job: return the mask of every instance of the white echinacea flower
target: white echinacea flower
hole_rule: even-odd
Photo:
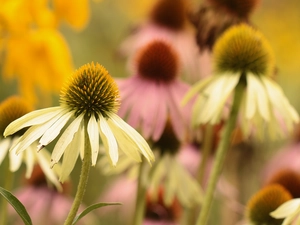
[[[294,222],[297,224],[299,224],[300,220],[299,216],[300,214],[300,199],[298,198],[294,199],[292,199],[286,202],[281,205],[274,211],[270,213],[271,216],[277,219],[284,219],[282,225],[287,225],[294,224]]]
[[[12,147],[12,151],[19,153],[23,151],[35,141],[39,139],[38,151],[51,142],[63,131],[54,148],[51,157],[51,168],[61,159],[63,153],[62,171],[59,179],[63,182],[72,170],[79,155],[83,158],[85,134],[87,134],[90,142],[92,159],[92,165],[96,164],[100,143],[101,140],[113,165],[117,164],[119,156],[118,150],[122,150],[127,155],[137,161],[141,161],[141,152],[150,163],[154,160],[154,156],[148,144],[141,135],[116,115],[119,105],[119,91],[116,84],[105,68],[98,64],[91,63],[80,67],[73,75],[61,92],[60,101],[60,106],[38,110],[31,112],[11,123],[4,132],[4,136],[10,135],[20,130],[25,127],[30,127],[18,141],[16,145]]]
[[[283,135],[285,129],[291,131],[294,124],[299,122],[299,117],[297,112],[291,105],[280,87],[270,77],[274,70],[274,65],[272,51],[267,41],[261,33],[248,25],[242,24],[233,27],[229,29],[220,37],[215,45],[213,52],[215,75],[208,78],[195,84],[183,99],[183,103],[187,102],[195,95],[199,93],[194,105],[193,112],[193,125],[209,123],[214,124],[219,123],[224,115],[224,109],[229,105],[228,102],[239,84],[245,86],[239,111],[240,117],[240,125],[245,136],[249,135],[253,132],[262,138],[265,123],[270,137],[274,138]],[[280,120],[284,123],[286,127],[281,127]]]
[[[16,96],[12,96],[4,100],[0,105],[0,130],[1,134],[0,137],[0,165],[1,165],[7,154],[9,158],[9,169],[11,172],[15,172],[20,169],[23,161],[26,166],[26,171],[25,176],[28,180],[31,176],[35,165],[38,164],[42,170],[48,180],[56,187],[58,191],[62,191],[62,188],[58,180],[58,174],[60,171],[60,166],[59,166],[53,170],[49,167],[50,155],[48,151],[37,153],[34,144],[38,145],[36,141],[26,147],[26,152],[22,152],[16,155],[16,151],[9,151],[9,149],[17,143],[21,135],[26,131],[22,130],[7,138],[3,138],[2,134],[7,125],[16,119],[22,116],[28,112],[30,112],[30,108],[23,99]]]

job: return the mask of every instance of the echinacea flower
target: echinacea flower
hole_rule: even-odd
[[[273,184],[265,187],[259,191],[253,196],[252,196],[247,205],[247,217],[250,223],[254,225],[281,225],[282,221],[281,219],[276,219],[270,216],[270,213],[276,209],[277,207],[286,202],[292,198],[291,194],[284,188],[278,184]]]
[[[51,156],[51,167],[58,163],[64,153],[64,158],[62,164],[62,171],[59,179],[63,182],[72,170],[79,155],[83,158],[84,146],[84,138],[87,134],[91,148],[91,157],[92,165],[96,165],[100,142],[99,135],[113,166],[117,164],[119,156],[118,150],[122,150],[127,155],[137,161],[141,161],[141,152],[150,163],[154,160],[154,156],[147,143],[141,135],[116,115],[119,105],[119,92],[116,84],[107,71],[102,65],[92,63],[84,65],[77,70],[63,88],[61,92],[60,101],[60,106],[37,110],[27,114],[8,125],[3,136],[8,136],[26,127],[30,127],[11,149],[19,153],[23,151],[35,141],[39,139],[38,151],[51,142],[63,131],[55,146]]]
[[[300,214],[300,198],[295,198],[283,203],[282,205],[281,205],[275,210],[270,213],[271,216],[277,219],[284,219],[282,225],[290,225],[295,223],[298,224],[300,220],[299,216]]]
[[[134,75],[128,78],[117,80],[122,100],[122,104],[119,113],[122,118],[126,117],[129,124],[135,128],[140,130],[142,135],[147,139],[157,141],[161,136],[165,127],[167,120],[171,123],[177,138],[183,141],[188,131],[190,122],[189,121],[191,104],[184,107],[180,107],[180,100],[189,89],[188,85],[179,80],[180,64],[177,53],[169,44],[161,40],[154,40],[138,52],[135,62],[135,71]]]
[[[268,43],[262,34],[258,31],[245,24],[241,24],[228,29],[222,36],[215,45],[214,52],[215,74],[208,78],[195,84],[190,91],[185,97],[183,102],[186,102],[198,92],[200,94],[195,101],[193,112],[193,122],[195,125],[208,123],[215,124],[221,121],[223,117],[224,109],[229,106],[228,101],[235,91],[239,84],[246,87],[242,94],[242,101],[239,110],[241,128],[245,136],[249,136],[253,131],[259,138],[263,136],[265,129],[262,129],[266,123],[267,133],[272,138],[283,135],[285,130],[289,132],[293,129],[294,124],[299,123],[299,117],[297,112],[291,105],[281,89],[271,78],[274,67],[272,51]],[[279,121],[278,113],[285,126],[284,128]]]
[[[183,73],[189,81],[194,81],[199,79],[200,72],[206,72],[200,66],[201,62],[208,62],[209,55],[200,55],[195,38],[195,31],[189,23],[187,15],[188,9],[188,4],[183,0],[157,0],[150,10],[149,14],[145,22],[137,25],[137,27],[122,43],[119,50],[120,55],[128,57],[128,67],[131,71],[134,63],[136,52],[143,48],[154,40],[157,39],[162,39],[169,43],[178,53],[178,58],[182,65]]]
[[[34,142],[26,146],[26,152],[21,152],[17,155],[15,150],[9,151],[9,149],[17,143],[22,135],[23,135],[25,131],[23,128],[11,136],[4,139],[2,135],[8,124],[26,114],[32,110],[25,101],[21,97],[13,96],[8,98],[0,104],[0,164],[2,163],[6,155],[9,155],[9,168],[11,172],[16,172],[20,167],[23,161],[26,165],[27,169],[25,174],[26,178],[30,178],[35,164],[38,164],[41,168],[47,179],[49,179],[51,183],[53,183],[60,192],[62,188],[58,181],[57,176],[60,168],[59,166],[54,170],[50,170],[49,165],[50,155],[47,150],[37,153],[34,145],[38,143]]]

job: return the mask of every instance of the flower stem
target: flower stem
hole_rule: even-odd
[[[12,185],[13,181],[14,173],[12,173],[9,169],[9,157],[6,157],[6,163],[3,163],[4,169],[4,177],[5,177],[4,181],[3,188],[9,191],[11,190]],[[2,198],[2,202],[0,209],[0,224],[7,224],[8,214],[8,203],[6,199]]]
[[[85,142],[84,157],[82,165],[81,170],[79,181],[77,188],[77,190],[73,203],[67,218],[64,224],[65,225],[69,225],[73,224],[73,221],[81,204],[85,191],[88,180],[89,173],[91,165],[91,149],[90,142],[87,131],[85,133]]]
[[[245,86],[245,82],[241,79],[236,87],[234,97],[233,103],[229,117],[229,118],[224,128],[221,138],[221,140],[218,146],[211,174],[208,182],[208,186],[205,195],[204,201],[202,206],[201,211],[196,224],[199,225],[205,225],[208,219],[209,213],[212,203],[214,193],[216,185],[224,163],[226,154],[230,146],[231,134],[235,127],[237,119],[240,104],[242,99],[243,93]]]
[[[140,165],[139,172],[138,182],[137,187],[137,193],[135,207],[135,212],[132,225],[141,225],[143,221],[145,212],[146,196],[146,187],[143,182],[143,177],[145,165],[145,160],[143,160]]]

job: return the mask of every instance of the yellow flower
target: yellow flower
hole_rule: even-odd
[[[68,23],[74,28],[78,29],[79,30],[84,28],[87,24],[89,20],[90,15],[89,2],[88,0],[62,0],[64,1],[58,0],[53,0],[53,2],[54,12],[58,21],[64,21]]]
[[[8,79],[17,78],[21,95],[34,105],[37,101],[37,94],[34,90],[38,90],[40,94],[45,94],[43,98],[53,91],[57,92],[66,76],[72,71],[72,67],[71,56],[67,45],[62,35],[58,31],[50,29],[41,29],[37,30],[33,30],[23,36],[13,36],[7,40],[5,50],[6,56],[4,60],[3,76]]]
[[[253,132],[261,138],[263,134],[265,125],[268,130],[267,134],[273,138],[284,135],[286,129],[289,133],[293,128],[294,124],[299,122],[299,117],[297,112],[291,105],[281,89],[270,77],[274,66],[272,53],[270,48],[262,34],[245,24],[241,24],[227,30],[215,45],[214,51],[215,69],[216,74],[206,79],[195,84],[183,100],[184,103],[188,102],[195,94],[200,93],[194,104],[193,113],[193,122],[195,125],[209,123],[215,124],[219,122],[224,115],[223,113],[231,96],[234,92],[238,84],[242,84],[247,87],[243,93],[241,105],[239,110],[240,114],[240,122],[242,130],[247,137]],[[279,114],[286,127],[283,127],[278,118]]]
[[[119,105],[119,91],[116,84],[105,68],[98,64],[91,63],[83,66],[76,71],[61,92],[60,106],[43,109],[32,112],[11,123],[4,132],[4,136],[10,135],[20,130],[25,127],[30,127],[11,150],[19,153],[23,151],[35,141],[39,139],[38,151],[51,142],[63,131],[54,148],[51,158],[51,166],[53,167],[60,159],[64,153],[64,158],[62,164],[62,172],[59,179],[63,182],[72,170],[79,155],[83,158],[85,133],[89,137],[91,149],[92,165],[96,164],[99,148],[100,138],[113,165],[117,164],[119,156],[118,150],[122,150],[127,155],[137,161],[141,161],[140,153],[142,153],[150,163],[154,160],[154,156],[147,143],[141,135],[116,115]]]
[[[4,139],[2,136],[4,130],[7,126],[10,123],[14,120],[17,119],[25,114],[30,111],[30,108],[24,100],[15,96],[13,96],[8,98],[0,104],[0,130],[1,134],[0,141],[0,165],[4,159],[7,154],[9,155],[9,167],[11,172],[14,172],[18,170],[23,162],[26,164],[27,169],[25,174],[26,178],[30,178],[35,164],[39,164],[47,179],[48,179],[55,185],[58,190],[63,190],[57,178],[57,173],[58,175],[60,168],[60,164],[53,172],[49,166],[50,154],[46,150],[42,152],[37,153],[34,147],[35,143],[31,144],[26,147],[26,152],[21,152],[20,154],[16,154],[16,151],[7,151],[19,141],[20,137],[25,131],[21,130],[10,137]]]

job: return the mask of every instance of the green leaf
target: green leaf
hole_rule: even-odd
[[[119,205],[123,205],[120,203],[97,203],[92,205],[91,205],[88,207],[74,218],[74,220],[72,224],[76,224],[79,220],[93,210],[106,206]]]
[[[12,206],[20,216],[22,219],[25,225],[32,225],[32,223],[31,219],[22,203],[11,193],[5,189],[1,187],[0,188],[0,193]]]

